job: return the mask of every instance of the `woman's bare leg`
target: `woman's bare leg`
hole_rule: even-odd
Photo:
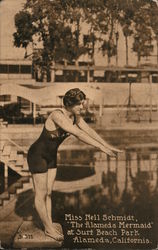
[[[50,218],[48,217],[46,205],[47,189],[47,188],[48,172],[44,173],[33,174],[33,180],[35,192],[35,207],[41,219],[46,231],[56,240],[61,240],[63,239],[52,226],[52,223],[50,223]]]
[[[52,223],[53,229],[54,227],[52,220],[52,201],[51,196],[52,192],[55,179],[57,170],[56,168],[54,169],[48,169],[48,173],[47,188],[47,192],[46,205],[48,217],[50,220],[51,225]],[[63,238],[64,240],[64,238],[63,234],[56,229],[55,229]]]
[[[46,205],[48,217],[50,221],[51,224],[52,222],[52,202],[51,197],[53,186],[55,179],[57,170],[56,169],[57,168],[52,169],[48,169],[48,173],[47,186],[47,190]]]

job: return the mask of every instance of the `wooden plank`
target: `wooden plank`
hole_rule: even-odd
[[[44,232],[35,226],[35,224],[31,221],[24,221],[20,227],[14,239],[13,247],[16,248],[32,248],[32,249],[37,247],[37,248],[39,247],[40,249],[46,247],[52,248],[56,248],[61,247],[63,242],[61,241],[57,241],[50,237],[46,236]],[[57,223],[54,223],[55,228],[62,234],[63,234],[63,231],[61,225]]]
[[[17,165],[23,166],[24,162],[24,158],[23,154],[17,154],[16,162],[16,166]]]
[[[0,143],[0,150],[2,151],[4,147],[6,141],[1,140]]]
[[[15,161],[17,158],[17,151],[16,150],[12,150],[10,154],[10,156],[9,160],[11,161]]]
[[[52,67],[51,68],[51,69],[58,70],[88,70],[108,71],[130,72],[158,72],[158,71],[157,67],[139,67],[141,68],[135,67],[129,67],[127,68],[123,67],[119,67],[109,66],[111,67],[102,66],[98,65],[100,66],[93,65],[91,66],[85,65],[86,66],[72,65],[67,65],[67,66],[59,64],[57,64]]]
[[[5,145],[2,153],[2,156],[9,156],[11,152],[11,146],[10,145],[6,145],[6,147]]]
[[[17,231],[21,223],[22,218],[17,220],[13,222],[14,221],[7,221],[9,220],[4,221],[0,221],[0,235],[1,245],[1,249],[6,249],[11,249],[13,238]],[[6,209],[3,209],[3,211],[6,211]],[[3,248],[2,247],[4,245],[6,246]],[[2,216],[2,212],[1,210],[1,214]]]

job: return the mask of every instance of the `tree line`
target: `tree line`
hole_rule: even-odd
[[[126,67],[129,63],[128,54],[129,48],[128,41],[131,36],[133,40],[132,50],[137,54],[137,63],[140,64],[141,58],[150,56],[153,51],[153,41],[156,40],[157,50],[157,65],[158,63],[158,5],[156,1],[148,0],[63,0],[27,0],[22,10],[15,15],[15,23],[16,31],[13,35],[14,39],[14,45],[17,47],[22,47],[26,49],[25,57],[27,57],[27,48],[30,44],[34,48],[34,52],[32,56],[35,65],[39,67],[46,72],[51,68],[53,62],[57,63],[63,61],[63,60],[68,63],[77,62],[77,61],[81,55],[88,55],[91,59],[92,64],[95,64],[94,52],[96,48],[102,52],[103,56],[107,56],[109,65],[112,56],[116,56],[116,66],[118,63],[118,43],[120,29],[123,33],[126,50]],[[80,41],[82,30],[84,24],[88,25],[88,34],[84,36],[83,42]],[[40,45],[40,49],[35,49]]]

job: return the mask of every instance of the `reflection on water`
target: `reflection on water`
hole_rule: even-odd
[[[152,240],[153,244],[158,241],[158,147],[149,147],[146,145],[135,145],[135,146],[127,148],[125,152],[119,155],[116,159],[111,158],[100,152],[97,152],[93,150],[85,151],[79,150],[77,151],[61,152],[60,162],[61,164],[64,158],[64,163],[75,164],[73,163],[86,165],[89,161],[89,166],[94,168],[94,173],[96,177],[100,175],[100,183],[95,184],[91,187],[87,189],[87,185],[81,190],[76,191],[75,193],[62,195],[58,197],[54,204],[56,204],[56,216],[60,219],[66,213],[70,213],[83,215],[86,213],[96,214],[97,213],[102,214],[129,215],[129,214],[133,215],[141,222],[147,223],[151,221],[153,222],[153,229],[143,234]],[[60,213],[58,204],[63,204],[63,211],[60,206]],[[75,165],[71,170],[75,173]],[[83,171],[81,167],[79,171]]]
[[[108,192],[108,187],[110,191],[113,196],[117,196],[117,200],[121,199],[123,192],[134,192],[133,195],[136,196],[137,192],[141,191],[141,187],[148,188],[150,192],[156,191],[158,187],[158,148],[143,147],[143,144],[142,147],[131,148],[127,148],[126,151],[121,154],[119,154],[117,158],[111,158],[100,152],[93,150],[81,150],[61,151],[59,158],[59,165],[61,164],[71,166],[72,170],[68,173],[73,176],[76,172],[80,168],[80,172],[88,172],[88,170],[86,171],[86,168],[93,168],[96,175],[102,174],[102,180],[101,184],[104,188],[104,192]],[[64,166],[61,170],[59,166],[58,170],[59,172],[64,170]],[[77,167],[75,168],[75,164],[81,168]]]
[[[64,235],[67,235],[67,225],[64,218],[64,214],[78,214],[83,217],[86,214],[94,214],[125,215],[132,215],[140,221],[147,223],[151,221],[153,222],[153,229],[150,231],[142,233],[144,237],[150,238],[153,243],[158,242],[158,147],[150,144],[143,144],[139,145],[134,145],[126,148],[126,150],[116,158],[111,158],[102,153],[90,148],[82,150],[82,146],[73,150],[60,150],[58,157],[59,166],[56,180],[66,183],[71,183],[68,188],[70,189],[69,192],[53,192],[52,198],[53,210],[53,220],[59,221],[63,225]],[[25,202],[26,198],[24,193],[20,195],[17,201],[15,212],[20,216],[24,217],[29,215],[29,210],[34,205],[32,200]],[[73,247],[73,241],[71,236],[66,236],[64,241],[65,247]],[[87,248],[87,245],[82,244],[78,245],[74,245],[74,247]],[[98,245],[88,245],[88,247],[95,247]],[[21,204],[25,203],[25,207],[21,208]],[[25,195],[28,197],[29,197],[31,193]]]
[[[7,190],[8,190],[9,187],[13,184],[20,179],[21,176],[16,172],[12,170],[12,169],[8,167],[8,177],[5,178],[4,175],[5,177],[5,167],[3,162],[0,162],[0,195]]]

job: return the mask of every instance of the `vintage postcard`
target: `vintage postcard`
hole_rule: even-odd
[[[83,1],[69,0],[0,0],[0,7],[0,249],[158,249],[158,243],[158,0],[118,0],[89,0]]]

